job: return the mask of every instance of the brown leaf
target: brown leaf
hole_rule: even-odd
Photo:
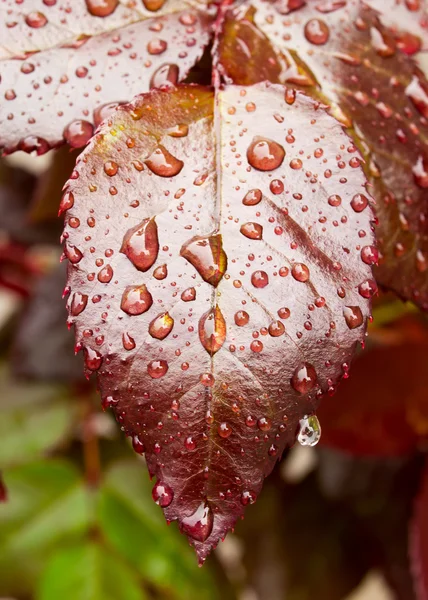
[[[69,259],[70,321],[75,323],[78,344],[84,349],[87,369],[97,371],[104,404],[115,408],[116,415],[138,452],[145,452],[149,470],[159,478],[153,493],[169,520],[177,520],[203,560],[260,492],[263,481],[287,445],[293,444],[302,416],[313,413],[323,392],[333,389],[346,371],[356,343],[362,342],[370,309],[372,244],[370,208],[356,214],[351,203],[356,194],[366,193],[363,171],[348,164],[340,170],[334,158],[342,145],[350,159],[359,157],[340,125],[318,104],[299,92],[290,106],[283,87],[262,84],[251,88],[228,87],[215,98],[211,89],[188,85],[142,95],[117,111],[110,126],[104,125],[80,157],[61,203],[66,212],[65,252]]]
[[[0,145],[8,153],[18,149],[41,154],[65,140],[73,148],[82,147],[88,142],[96,126],[120,103],[130,100],[134,95],[165,84],[174,84],[183,79],[201,56],[210,38],[212,12],[203,9],[205,2],[169,0],[165,3],[156,2],[161,8],[157,11],[145,9],[142,2],[130,9],[114,0],[108,0],[103,4],[115,6],[115,10],[105,17],[91,16],[83,0],[74,3],[70,11],[52,2],[43,5],[43,14],[39,11],[40,3],[33,0],[22,5],[7,0],[8,11],[4,5],[5,16],[0,25],[0,38],[3,44],[0,87]],[[87,0],[88,5],[100,6],[99,2]],[[147,0],[146,6],[155,6]]]
[[[329,102],[333,111],[349,129],[366,158],[365,170],[373,188],[379,225],[377,232],[381,253],[380,264],[376,271],[377,281],[407,299],[411,299],[424,309],[428,309],[428,143],[428,82],[411,58],[413,41],[388,30],[380,22],[376,12],[356,0],[306,2],[291,13],[283,0],[264,2],[252,0],[230,9],[225,20],[223,36],[218,45],[218,68],[227,82],[247,84],[266,79],[304,88],[314,96]],[[344,156],[338,152],[338,165],[345,164]],[[365,205],[365,201],[356,204],[356,210]],[[249,65],[248,72],[241,67]]]

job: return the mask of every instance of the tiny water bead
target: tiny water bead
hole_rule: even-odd
[[[157,225],[154,218],[150,219],[146,219],[139,224],[127,231],[124,237],[120,252],[125,254],[135,267],[140,271],[144,272],[150,269],[156,261],[158,255],[159,249],[158,232]]]
[[[296,368],[293,375],[291,379],[291,384],[295,391],[302,395],[306,394],[312,390],[317,383],[317,375],[314,367],[309,363],[305,362],[300,366]]]
[[[255,137],[247,150],[247,158],[250,165],[256,169],[262,171],[271,171],[277,169],[283,162],[285,155],[285,151],[283,147],[275,141],[259,137]]]
[[[160,481],[158,481],[153,488],[152,493],[153,500],[161,507],[164,508],[168,507],[172,502],[174,497],[174,493],[170,486]]]
[[[240,500],[242,505],[245,506],[256,503],[257,496],[256,493],[250,490],[246,490],[242,492]]]
[[[223,439],[229,438],[232,433],[232,428],[228,423],[224,422],[223,422],[218,425],[218,433],[220,437],[225,438]]]
[[[212,532],[214,520],[213,511],[207,502],[202,502],[193,513],[188,516],[183,518],[180,524],[181,531],[195,540],[201,542],[205,542]]]
[[[321,427],[318,419],[315,414],[311,416],[306,416],[299,421],[300,427],[297,439],[301,446],[313,446],[317,445],[321,437]]]

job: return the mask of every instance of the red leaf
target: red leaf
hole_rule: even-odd
[[[65,140],[72,147],[83,147],[93,134],[94,128],[119,104],[130,100],[134,95],[165,84],[174,84],[183,79],[202,55],[204,48],[209,41],[212,13],[202,9],[204,2],[173,0],[151,4],[153,8],[163,5],[162,10],[146,10],[142,1],[132,9],[111,0],[103,4],[115,6],[113,13],[102,18],[90,15],[83,0],[74,3],[69,11],[58,3],[43,4],[43,13],[39,12],[40,2],[34,0],[18,5],[12,0],[6,0],[5,15],[0,24],[0,38],[4,47],[0,52],[1,63],[0,98],[0,145],[8,153],[18,149],[41,154]],[[193,6],[199,6],[201,10],[189,10]],[[101,6],[101,2],[93,2],[93,6]]]
[[[385,29],[375,12],[357,0],[308,2],[288,14],[287,2],[276,0],[268,3],[255,0],[242,3],[228,12],[218,47],[218,67],[226,82],[247,84],[266,79],[275,82],[305,87],[313,96],[329,100],[334,112],[350,130],[366,158],[366,173],[372,184],[379,224],[377,233],[381,254],[380,265],[375,272],[379,282],[404,298],[411,299],[424,309],[428,309],[428,214],[427,205],[428,167],[428,82],[410,56],[416,41]],[[393,16],[396,12],[384,10],[385,15]],[[399,13],[408,9],[396,7]],[[404,27],[409,20],[400,20]]]
[[[398,456],[413,452],[423,445],[423,440],[428,439],[428,372],[426,368],[428,360],[428,334],[422,328],[418,328],[418,334],[413,340],[410,334],[412,323],[405,319],[402,325],[403,339],[391,344],[387,337],[388,345],[376,345],[360,355],[355,361],[351,379],[343,383],[334,399],[324,402],[318,411],[318,415],[322,423],[322,443],[355,455],[378,456]],[[397,333],[397,329],[393,328],[392,333]]]
[[[422,481],[420,492],[415,504],[415,511],[410,530],[409,548],[411,560],[415,591],[417,600],[426,600],[428,597],[428,467],[425,467],[425,472]]]
[[[153,493],[169,520],[176,520],[195,546],[201,561],[243,514],[244,506],[255,501],[264,480],[287,445],[293,445],[301,418],[314,412],[322,393],[334,388],[346,370],[356,344],[362,341],[370,308],[371,270],[367,262],[367,249],[372,242],[370,208],[358,213],[351,207],[355,194],[366,193],[363,172],[347,164],[358,155],[340,125],[317,104],[299,92],[291,106],[285,100],[285,87],[264,84],[248,88],[228,87],[215,98],[211,90],[195,86],[151,92],[118,109],[109,127],[106,123],[81,156],[65,192],[63,206],[68,208],[64,238],[69,259],[70,321],[76,324],[77,343],[85,349],[87,369],[97,370],[104,406],[113,406],[118,420],[133,439],[135,451],[145,452],[149,470],[159,478]],[[348,156],[345,170],[337,167],[337,152]],[[112,271],[107,284],[101,276],[108,265]]]

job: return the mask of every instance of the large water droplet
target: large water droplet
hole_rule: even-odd
[[[146,9],[152,12],[156,12],[157,11],[164,5],[165,1],[166,0],[143,0],[143,3]]]
[[[240,229],[241,234],[250,239],[255,240],[261,240],[263,235],[263,226],[257,223],[249,222],[242,225]]]
[[[179,79],[179,67],[175,64],[165,64],[160,67],[154,72],[150,81],[150,89],[163,87],[166,86],[174,86],[178,83]]]
[[[108,16],[114,12],[119,4],[119,0],[86,0],[87,9],[91,15],[99,17],[104,17]]]
[[[306,24],[304,29],[304,33],[307,40],[311,43],[315,45],[324,45],[329,39],[330,35],[330,31],[328,26],[323,20],[319,19],[310,19]]]
[[[181,299],[185,302],[190,302],[195,300],[196,298],[196,292],[195,288],[191,287],[193,288],[188,288],[182,292],[181,297]]]
[[[78,316],[86,308],[88,300],[88,296],[79,292],[75,292],[73,296],[71,304],[70,312],[72,316]]]
[[[211,533],[213,528],[214,516],[212,510],[207,502],[202,502],[193,514],[183,519],[180,524],[180,528],[182,532],[199,542],[205,542]]]
[[[85,146],[89,141],[92,136],[93,132],[93,126],[90,122],[83,120],[75,120],[68,125],[64,130],[63,135],[67,143],[73,148],[79,148]]]
[[[367,197],[362,194],[357,194],[352,198],[351,205],[351,206],[355,212],[359,213],[363,211],[367,206],[368,205],[368,201]]]
[[[174,493],[170,486],[160,481],[158,481],[153,488],[152,492],[152,496],[155,503],[164,508],[168,507],[171,503],[174,497]]]
[[[311,416],[300,420],[300,428],[297,439],[299,443],[303,446],[315,446],[319,442],[321,435],[321,427],[318,419],[315,414]]]
[[[419,187],[424,188],[428,188],[428,159],[421,155],[418,158],[416,165],[412,169],[415,181]]]
[[[235,313],[234,318],[236,325],[240,327],[244,326],[248,323],[250,318],[248,313],[245,311],[243,311],[242,310]]]
[[[212,355],[219,351],[226,339],[226,323],[220,308],[217,306],[211,309],[202,316],[200,320],[198,329],[201,342],[207,352]]]
[[[317,382],[317,375],[315,370],[313,366],[309,363],[306,362],[301,365],[295,369],[294,373],[291,379],[291,385],[298,393],[302,394],[306,394],[314,388]]]
[[[125,331],[122,336],[122,343],[125,350],[129,351],[135,348],[136,346],[135,340],[127,333]]]
[[[167,178],[175,176],[180,173],[184,165],[183,161],[180,160],[175,157],[163,146],[159,145],[149,158],[145,160],[145,163],[152,172],[158,176]]]
[[[133,228],[128,230],[125,234],[120,252],[126,255],[137,269],[144,272],[151,268],[157,258],[159,250],[158,229],[154,218],[150,219],[146,219]]]
[[[170,316],[168,312],[166,312],[159,315],[150,323],[149,328],[149,332],[152,337],[161,340],[165,339],[169,335],[173,328],[174,324],[174,319]]]
[[[25,17],[25,21],[27,25],[33,28],[40,28],[45,26],[48,22],[48,20],[44,14],[40,12],[32,12]]]
[[[310,273],[308,268],[305,264],[301,263],[295,263],[292,268],[292,275],[296,280],[300,282],[304,282],[308,281],[310,277]]]
[[[247,158],[250,165],[256,169],[262,171],[271,171],[277,169],[283,162],[285,155],[285,151],[283,147],[275,141],[259,137],[255,137],[247,150]]]
[[[344,317],[348,327],[352,330],[359,327],[363,324],[363,315],[361,310],[359,306],[345,306],[343,310]]]
[[[266,272],[257,270],[251,276],[251,282],[253,286],[260,289],[265,287],[268,285],[269,281],[268,275]]]
[[[88,369],[92,371],[95,371],[99,369],[101,365],[103,360],[102,355],[98,351],[93,349],[89,347],[85,347],[84,350],[85,360],[85,364]]]
[[[144,284],[140,286],[128,286],[124,291],[121,302],[121,309],[129,315],[133,316],[140,315],[149,310],[153,302],[152,296]]]
[[[206,237],[196,237],[185,243],[181,249],[181,255],[193,265],[203,279],[215,287],[217,287],[225,273],[227,268],[227,256],[223,249],[221,234],[216,234]]]
[[[257,189],[253,189],[248,192],[245,196],[242,201],[243,204],[247,206],[253,206],[259,204],[262,199],[262,194],[261,190]]]

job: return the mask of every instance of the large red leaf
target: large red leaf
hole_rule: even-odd
[[[181,81],[201,56],[209,40],[212,15],[211,11],[202,10],[204,2],[177,0],[164,2],[151,0],[132,4],[133,8],[128,8],[115,0],[76,0],[72,5],[64,0],[42,2],[33,0],[17,4],[11,0],[6,0],[0,8],[4,13],[0,26],[1,49],[0,110],[0,146],[9,152],[19,149],[40,154],[65,140],[73,147],[81,147],[88,142],[96,125],[120,102],[129,101],[135,94],[147,91],[152,87]],[[103,17],[91,15],[87,7],[93,5],[92,12],[108,12],[108,6],[117,9]],[[144,9],[145,4],[154,10]]]
[[[324,402],[318,412],[323,428],[322,443],[355,455],[376,456],[398,456],[411,453],[425,446],[428,439],[428,371],[426,367],[428,363],[428,330],[409,318],[402,320],[398,328],[396,323],[393,330],[384,330],[385,341],[370,347],[355,360],[351,379],[342,384],[338,393],[333,399]],[[392,334],[396,339],[390,340]]]
[[[211,89],[192,86],[151,92],[118,109],[79,158],[76,169],[65,190],[61,208],[66,209],[65,253],[69,260],[70,321],[76,324],[77,343],[83,348],[88,371],[97,371],[104,405],[113,407],[125,432],[133,437],[136,452],[145,452],[149,470],[159,478],[152,494],[170,520],[178,520],[202,560],[259,493],[263,482],[286,445],[293,445],[301,418],[314,412],[322,393],[332,390],[347,370],[355,345],[363,340],[372,295],[376,289],[369,264],[375,260],[370,207],[359,211],[367,193],[358,153],[339,124],[317,103],[298,92],[291,100],[284,87],[261,84],[253,87],[227,87],[215,100]]]
[[[413,520],[410,530],[410,557],[411,557],[415,591],[417,600],[426,600],[428,597],[428,463],[422,480],[420,492],[415,504],[415,512]]]
[[[245,2],[228,11],[218,49],[219,69],[227,82],[246,84],[266,79],[296,86],[304,86],[311,94],[328,100],[360,146],[366,159],[366,173],[372,184],[379,224],[377,232],[381,253],[380,264],[376,271],[377,280],[403,297],[413,300],[424,309],[428,309],[428,82],[409,55],[418,48],[414,38],[390,32],[380,22],[376,12],[358,0],[294,2],[279,0],[268,2],[254,0]]]

